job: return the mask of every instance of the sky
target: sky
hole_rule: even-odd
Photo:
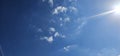
[[[119,14],[115,14],[113,8],[113,6],[120,3],[120,0],[2,0],[1,5],[1,9],[0,28],[0,56],[120,56],[120,21],[119,17],[120,18]]]

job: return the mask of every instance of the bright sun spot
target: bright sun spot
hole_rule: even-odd
[[[116,5],[113,7],[114,14],[115,13],[116,14],[120,14],[120,4]]]

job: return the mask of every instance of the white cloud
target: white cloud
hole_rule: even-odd
[[[54,37],[59,37],[61,35],[57,32],[55,32]]]
[[[51,27],[52,28],[49,28],[50,33],[51,32],[55,32],[56,31],[55,28]]]
[[[69,50],[71,46],[67,46],[63,48],[65,51],[69,51]]]
[[[62,20],[63,22],[63,18],[59,18],[60,22],[61,21],[60,25],[62,28],[63,25]]]
[[[45,37],[39,39],[44,40],[45,40],[50,43],[52,43],[54,41],[53,36],[49,36],[51,37]]]
[[[105,48],[101,50],[101,51],[97,53],[97,56],[118,56],[119,52],[115,49],[113,48],[111,49],[107,49]]]
[[[61,38],[65,38],[66,36],[65,35],[61,35]]]
[[[48,2],[52,7],[54,3],[54,1],[53,0],[49,0]]]
[[[65,17],[67,18],[64,18],[64,22],[70,22],[70,18],[69,17]]]
[[[61,18],[58,20],[62,21],[64,19]]]
[[[67,11],[68,9],[65,7],[63,6],[59,6],[54,9],[53,14],[58,14],[62,12],[62,13]]]
[[[71,19],[68,17],[64,17],[66,18],[59,18],[60,22],[60,27],[62,27],[65,23],[70,22]]]
[[[70,8],[69,6],[70,12],[77,12],[78,11],[76,7],[71,6]]]
[[[77,26],[76,27],[75,31],[76,35],[79,35],[84,26],[87,24],[87,20],[83,20],[82,18],[78,18],[78,19],[74,21]]]
[[[2,51],[2,46],[0,44],[0,52],[1,54],[0,55],[4,56],[3,49]]]
[[[42,32],[44,31],[40,28],[39,27],[38,32]]]
[[[49,3],[52,8],[54,4],[54,1],[52,0],[48,0],[48,2]],[[47,1],[47,0],[42,0],[42,2],[43,2]]]
[[[65,51],[68,51],[76,49],[78,46],[79,45],[70,45],[63,47],[64,52]]]
[[[114,48],[103,48],[98,50],[88,49],[86,53],[85,49],[87,48],[84,49],[79,51],[82,53],[87,54],[87,56],[119,56],[120,53],[119,50],[118,50]]]
[[[77,30],[80,30],[86,23],[87,22],[83,22],[79,25]]]
[[[57,22],[53,19],[52,19],[48,22],[52,23],[56,23]]]
[[[69,0],[69,2],[78,1],[76,0]]]
[[[42,2],[45,2],[45,0],[42,0]]]
[[[63,23],[60,23],[61,28],[63,25]]]

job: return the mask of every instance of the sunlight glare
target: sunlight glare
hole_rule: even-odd
[[[120,4],[116,5],[113,7],[114,14],[115,13],[116,14],[120,14]]]

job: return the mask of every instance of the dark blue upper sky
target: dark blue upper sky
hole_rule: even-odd
[[[0,50],[3,55],[4,53],[4,56],[120,56],[120,43],[119,45],[120,39],[120,29],[119,16],[120,15],[116,16],[112,13],[103,14],[101,13],[105,13],[108,11],[112,10],[112,6],[117,3],[120,2],[119,0],[3,0],[1,3],[1,9],[0,28],[0,46],[1,46]],[[102,14],[103,15],[98,15],[101,14]]]

